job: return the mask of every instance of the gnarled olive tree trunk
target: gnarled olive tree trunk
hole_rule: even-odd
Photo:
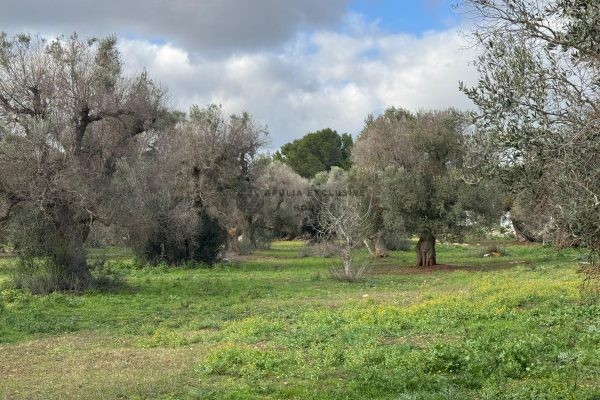
[[[418,242],[416,246],[417,260],[417,266],[420,267],[422,266],[425,267],[436,265],[436,257],[435,246],[436,240],[434,236],[431,232],[424,232],[420,237]]]
[[[382,237],[379,235],[374,238],[375,256],[380,258],[387,257],[387,247],[385,242]]]
[[[238,235],[239,235],[237,227],[231,227],[227,229],[226,250],[229,252],[233,252],[237,251],[238,245]]]
[[[527,229],[526,222],[512,218],[511,219],[512,225],[515,232],[516,237],[519,242],[541,242],[540,238],[535,235],[534,233]]]

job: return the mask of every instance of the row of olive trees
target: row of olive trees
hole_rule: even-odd
[[[307,183],[313,194],[299,201],[304,204],[303,227],[318,240],[326,239],[342,245],[340,252],[344,266],[343,276],[348,279],[356,272],[349,269],[351,249],[365,245],[373,256],[384,257],[389,246],[415,234],[419,237],[416,249],[417,265],[426,267],[437,264],[435,248],[436,237],[460,236],[474,227],[498,222],[501,212],[501,195],[495,180],[473,177],[474,171],[467,162],[471,139],[469,115],[453,110],[412,112],[391,107],[381,115],[368,117],[352,151],[352,167],[347,171],[335,167],[317,174]]]
[[[165,106],[165,91],[144,73],[131,77],[123,75],[115,38],[84,41],[75,36],[48,41],[42,38],[20,35],[10,38],[3,34],[0,38],[0,240],[11,243],[19,255],[24,277],[42,273],[47,290],[82,289],[91,286],[92,277],[85,250],[90,231],[96,224],[117,225],[126,233],[139,257],[151,261],[163,260],[174,263],[189,260],[212,262],[223,249],[228,229],[250,231],[242,222],[252,222],[235,207],[235,194],[253,179],[254,159],[266,139],[266,132],[245,113],[225,118],[219,106],[193,107],[188,116],[171,110]]]
[[[558,0],[539,3],[525,0],[467,0],[467,7],[475,17],[476,30],[473,37],[482,51],[477,63],[481,78],[475,88],[461,87],[480,109],[474,117],[453,111],[413,113],[392,107],[379,117],[369,117],[353,148],[349,185],[364,191],[371,207],[371,215],[361,234],[374,242],[376,255],[385,255],[385,239],[402,234],[418,234],[417,265],[428,266],[436,263],[435,243],[437,234],[456,234],[488,221],[502,211],[509,211],[517,235],[528,240],[553,238],[561,245],[580,245],[600,253],[600,141],[598,135],[600,108],[600,41],[596,21],[600,13],[600,5],[581,0]],[[360,212],[338,211],[335,218],[326,210],[333,227],[339,231],[349,215],[362,219]],[[593,265],[587,271],[590,277],[600,277],[599,266]]]
[[[486,187],[464,181],[463,158],[466,140],[464,116],[455,111],[411,113],[392,108],[379,117],[369,117],[352,156],[355,166],[348,172],[335,168],[308,181],[286,165],[257,155],[266,141],[266,132],[246,114],[225,117],[219,106],[192,107],[188,115],[168,109],[165,104],[165,91],[144,73],[134,77],[123,76],[115,38],[83,41],[76,36],[47,41],[37,36],[0,36],[0,220],[3,236],[14,245],[30,275],[42,264],[51,269],[52,289],[77,289],[89,286],[92,279],[84,248],[91,229],[97,224],[118,225],[126,234],[137,255],[144,260],[177,263],[194,260],[212,263],[226,247],[236,249],[240,237],[252,247],[274,235],[292,237],[304,232],[318,236],[333,229],[322,224],[330,206],[336,208],[336,196],[325,198],[324,191],[358,192],[372,207],[360,230],[364,237],[354,239],[380,255],[385,255],[385,238],[418,234],[417,263],[422,266],[435,265],[435,236],[467,228],[486,212]],[[238,194],[251,190],[260,191],[263,204],[254,210],[239,209]],[[290,196],[290,190],[301,195]]]
[[[353,183],[367,192],[373,205],[371,238],[382,244],[381,239],[401,232],[420,235],[417,247],[417,265],[436,264],[435,239],[437,234],[459,233],[498,214],[500,210],[510,211],[517,234],[529,240],[552,237],[561,245],[579,245],[600,253],[600,142],[598,134],[600,110],[600,38],[596,21],[600,14],[600,4],[581,0],[555,0],[541,3],[524,0],[466,0],[466,9],[473,14],[476,28],[473,37],[482,52],[476,62],[481,79],[474,88],[460,87],[480,109],[474,119],[453,111],[411,113],[393,108],[376,118],[370,117],[353,148]],[[600,277],[598,265],[592,265],[587,271],[590,277]]]
[[[456,235],[497,217],[503,206],[525,221],[514,221],[523,235],[534,219],[545,228],[551,225],[578,244],[598,249],[598,186],[599,178],[597,124],[597,47],[583,39],[595,34],[584,16],[576,2],[556,1],[536,10],[526,2],[468,0],[482,25],[475,37],[483,51],[478,63],[482,78],[476,88],[462,88],[481,109],[475,120],[455,110],[411,112],[391,107],[380,116],[369,116],[353,147],[347,172],[335,167],[306,180],[289,166],[258,154],[266,141],[266,132],[246,114],[225,117],[219,106],[193,107],[187,115],[165,107],[165,91],[144,73],[133,77],[123,76],[115,38],[83,41],[75,36],[51,41],[25,35],[0,36],[0,240],[12,242],[29,272],[42,265],[51,269],[54,289],[78,289],[88,287],[92,279],[84,248],[93,225],[118,225],[128,237],[137,255],[146,260],[176,263],[192,260],[213,262],[225,248],[234,249],[244,242],[254,247],[273,236],[293,237],[303,233],[345,241],[353,246],[364,243],[375,256],[384,256],[391,238],[418,235],[416,254],[418,266],[436,265],[436,237]],[[261,205],[251,210],[239,207],[239,194],[260,192]],[[357,227],[349,237],[345,226]]]

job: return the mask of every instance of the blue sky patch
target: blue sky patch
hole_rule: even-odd
[[[362,14],[369,20],[377,20],[380,27],[389,32],[400,33],[408,33],[418,36],[427,31],[434,30],[444,30],[458,25],[460,21],[460,14],[455,11],[453,6],[457,4],[459,0],[354,0],[350,7],[350,11]]]

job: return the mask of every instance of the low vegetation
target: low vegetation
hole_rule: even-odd
[[[337,259],[301,255],[302,242],[275,242],[271,249],[257,252],[252,256],[207,268],[173,267],[163,264],[152,267],[143,266],[118,250],[110,250],[105,274],[122,276],[123,286],[110,292],[94,290],[82,294],[58,293],[40,296],[9,287],[15,260],[6,257],[0,261],[0,389],[0,398],[13,399],[39,398],[274,399],[592,399],[600,397],[600,307],[592,294],[580,291],[581,277],[576,273],[583,252],[573,249],[560,251],[539,245],[498,244],[506,251],[503,257],[482,257],[491,244],[438,244],[438,251],[449,264],[425,269],[414,267],[414,251],[391,251],[389,257],[376,260],[372,277],[353,285],[329,279],[329,269]]]

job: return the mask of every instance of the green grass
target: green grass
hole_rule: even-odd
[[[413,267],[413,252],[392,252],[390,257],[378,261],[373,275],[364,282],[349,284],[329,279],[328,269],[335,259],[299,257],[301,242],[278,242],[272,249],[209,269],[171,268],[142,268],[117,249],[111,249],[112,268],[125,276],[126,286],[115,292],[35,296],[9,288],[0,290],[0,398],[63,398],[257,399],[600,399],[600,304],[579,291],[581,277],[576,274],[578,251],[557,251],[549,247],[502,244],[508,256],[482,258],[486,244],[467,246],[439,245],[437,261],[454,266],[430,273]],[[9,281],[14,260],[0,259],[0,283]]]

